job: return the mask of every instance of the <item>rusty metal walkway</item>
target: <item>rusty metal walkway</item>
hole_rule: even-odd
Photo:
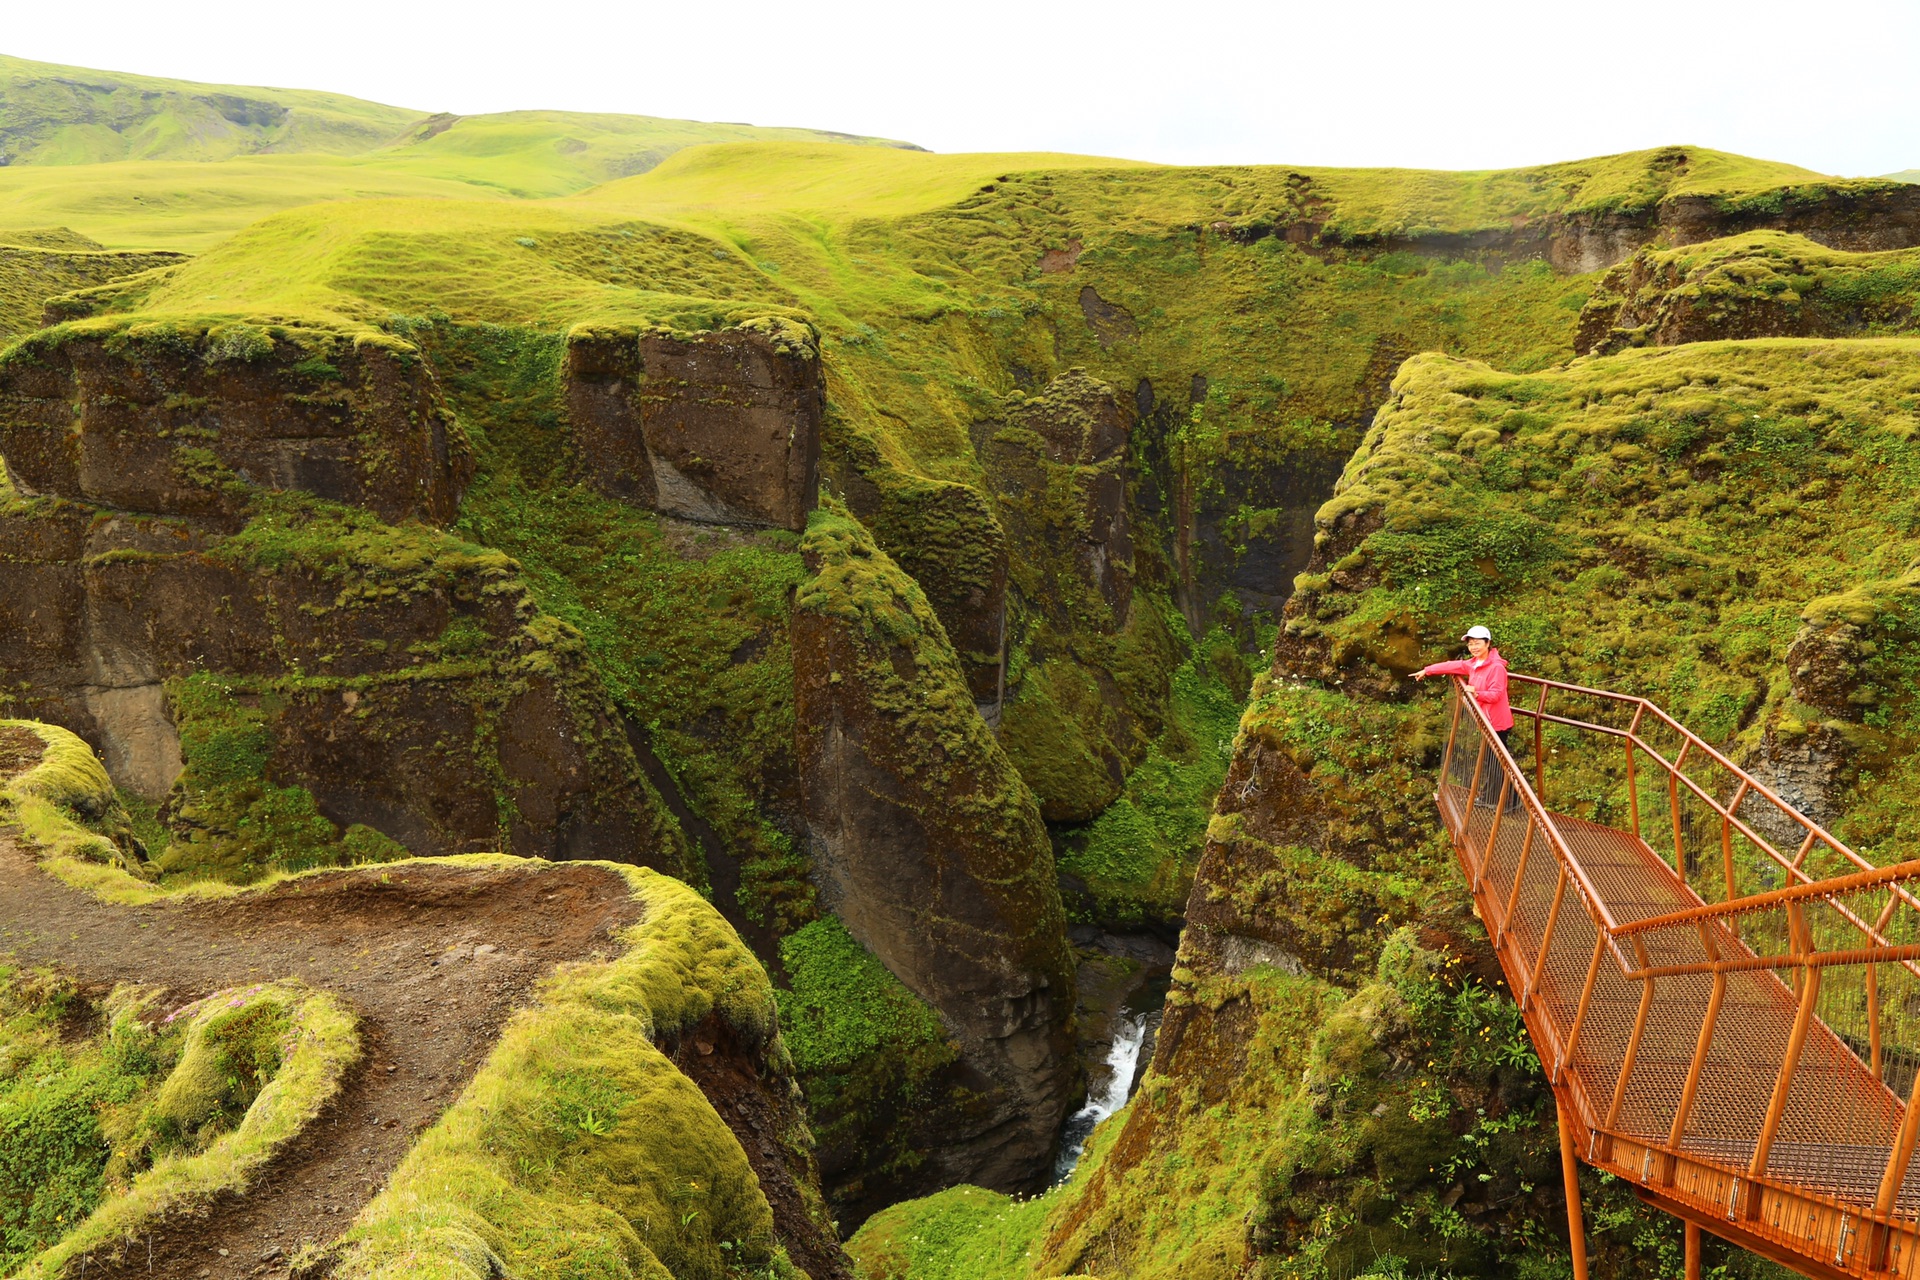
[[[1648,701],[1556,682],[1513,675],[1514,751],[1506,748],[1457,678],[1437,800],[1464,872],[1557,1099],[1577,1277],[1586,1277],[1575,1159],[1627,1180],[1644,1200],[1686,1222],[1688,1275],[1697,1276],[1701,1228],[1811,1277],[1920,1277],[1920,1169],[1913,1160],[1920,1110],[1909,1105],[1920,1052],[1920,860],[1877,869]]]

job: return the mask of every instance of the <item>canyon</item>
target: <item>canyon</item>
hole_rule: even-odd
[[[310,1275],[1538,1275],[1568,1248],[1532,1223],[1563,1221],[1549,1094],[1450,861],[1431,804],[1441,713],[1404,676],[1451,650],[1463,616],[1489,622],[1512,661],[1569,680],[1604,671],[1666,701],[1863,848],[1894,855],[1907,828],[1914,415],[1920,410],[1920,186],[1830,177],[1686,146],[1481,176],[1254,166],[1181,169],[755,137],[687,147],[553,201],[397,196],[280,207],[189,253],[121,218],[9,232],[0,190],[0,271],[18,339],[0,355],[0,703],[47,746],[11,764],[4,983],[20,1049],[0,1058],[0,1115],[30,1064],[112,1063],[116,1035],[154,1046],[72,1149],[96,1220],[142,1186],[103,1153],[190,1049],[128,1002],[179,1005],[266,978],[340,990],[372,1039],[341,1097],[370,1099],[396,1042],[393,1001],[261,940],[260,921],[313,894],[353,929],[438,940],[465,892],[531,903],[549,879],[606,927],[535,963],[525,942],[459,1056],[379,1108],[408,1118],[345,1217],[262,1273]],[[95,964],[34,924],[33,876],[57,877],[63,911],[105,930],[181,919],[231,952],[223,964]],[[1609,1223],[1593,1252],[1614,1275],[1664,1266],[1675,1244],[1624,1189],[1595,1188]],[[170,1259],[241,1275],[211,1243],[257,1194],[239,1187],[160,1230]],[[0,1258],[20,1275],[79,1274],[45,1223]],[[302,104],[240,112],[191,94],[247,136],[291,128]],[[68,1176],[0,1166],[0,1213]],[[90,1267],[133,1267],[133,1229],[86,1239]],[[670,1187],[648,1129],[689,1134]]]

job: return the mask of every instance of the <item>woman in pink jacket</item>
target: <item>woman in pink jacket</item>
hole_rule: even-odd
[[[1420,680],[1430,676],[1458,676],[1467,678],[1470,691],[1504,746],[1511,752],[1510,732],[1514,722],[1508,696],[1508,669],[1504,658],[1492,644],[1490,631],[1484,625],[1474,625],[1464,635],[1470,656],[1467,660],[1446,661],[1432,664],[1413,674],[1413,679]],[[1500,772],[1489,767],[1483,771],[1482,803],[1492,804],[1500,793]]]

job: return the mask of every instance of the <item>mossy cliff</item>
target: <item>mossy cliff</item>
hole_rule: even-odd
[[[960,652],[974,697],[1015,711],[1000,731],[1050,816],[1082,822],[1110,803],[1167,718],[1167,675],[1183,655],[1180,636],[1161,633],[1169,600],[1194,636],[1222,624],[1248,655],[1311,551],[1310,517],[1407,354],[1433,348],[1535,369],[1569,354],[1569,321],[1602,269],[1651,241],[1692,241],[1742,225],[1786,226],[1848,249],[1907,243],[1906,186],[1842,182],[1690,147],[1525,170],[1471,175],[1271,168],[1156,170],[1061,157],[936,157],[875,149],[755,145],[687,151],[644,176],[540,209],[444,202],[374,202],[281,214],[106,308],[155,316],[194,313],[212,293],[240,313],[308,314],[335,324],[411,331],[412,317],[587,332],[721,331],[755,317],[809,322],[819,333],[821,474],[924,588]],[[1079,560],[1038,544],[1011,556],[1006,531],[1017,520],[979,450],[1009,419],[1008,394],[1040,392],[1076,365],[1110,388],[1126,429],[1133,591],[1146,599],[1116,633],[1106,607],[1063,620],[1006,577],[1018,567],[1038,582],[1070,581]]]
[[[1130,1224],[1167,1199],[1166,1170],[1191,1167],[1220,1197],[1217,1235],[1189,1228],[1202,1273],[1257,1264],[1273,1275],[1315,1275],[1430,1268],[1524,1276],[1567,1247],[1557,1230],[1551,1106],[1431,811],[1432,773],[1445,732],[1440,699],[1415,694],[1408,672],[1452,650],[1463,619],[1487,623],[1515,668],[1651,696],[1878,858],[1896,857],[1913,797],[1907,759],[1914,484],[1910,440],[1920,408],[1920,342],[1713,342],[1630,352],[1524,376],[1438,355],[1412,359],[1319,519],[1315,562],[1297,584],[1272,672],[1256,683],[1208,834],[1153,1070],[1115,1135],[1032,1238],[1037,1275],[1100,1263],[1102,1273],[1153,1275],[1160,1263]],[[1586,1188],[1596,1250],[1610,1273],[1668,1266],[1678,1229],[1637,1214],[1612,1185]],[[1322,1075],[1260,1058],[1269,1042],[1328,1056]],[[1263,990],[1263,983],[1334,1003],[1304,1010]],[[1238,1145],[1220,1127],[1236,1122],[1263,1139]],[[1606,787],[1560,803],[1606,806]]]
[[[397,341],[243,325],[203,327],[60,328],[10,351],[5,364],[7,464],[15,485],[0,523],[15,636],[6,659],[14,706],[95,739],[120,784],[163,805],[176,837],[158,865],[172,871],[252,876],[264,869],[426,852],[503,848],[549,855],[655,859],[699,879],[672,818],[646,780],[572,629],[536,608],[511,561],[414,518],[449,516],[472,462],[415,348]]]
[[[886,1190],[974,1181],[1010,1189],[1032,1189],[1040,1179],[1079,1081],[1072,1055],[1073,971],[1050,847],[1032,794],[976,711],[953,650],[924,595],[844,509],[830,502],[814,514],[801,548],[812,575],[798,588],[793,614],[797,745],[811,853],[823,904],[914,993],[937,1011],[960,1050],[961,1085],[975,1097],[945,1120],[947,1131],[918,1174]]]
[[[1916,239],[1911,188],[1839,181],[1688,147],[1491,174],[1127,166],[1068,157],[934,157],[859,147],[708,147],[567,202],[365,201],[279,214],[189,262],[74,298],[35,375],[58,381],[61,342],[101,353],[78,437],[47,432],[67,383],[21,401],[22,467],[140,445],[139,498],[85,486],[17,496],[6,522],[26,705],[95,735],[119,775],[165,798],[176,837],[161,866],[248,877],[259,867],[484,846],[647,859],[702,886],[779,975],[834,1202],[848,1218],[961,1175],[1030,1188],[1073,1087],[1058,869],[1078,920],[1171,931],[1187,916],[1191,946],[1149,1128],[1096,1159],[1047,1257],[1140,1258],[1123,1225],[1154,1198],[1213,1256],[1273,1257],[1305,1247],[1284,1187],[1248,1173],[1256,1141],[1206,1127],[1223,1096],[1265,1099],[1230,1124],[1251,1132],[1299,1091],[1240,1054],[1259,1037],[1289,1069],[1334,1004],[1433,967],[1378,968],[1389,928],[1449,919],[1429,806],[1433,713],[1402,701],[1394,676],[1456,634],[1455,615],[1498,588],[1516,662],[1572,649],[1539,642],[1566,566],[1588,603],[1647,595],[1583,660],[1643,651],[1645,620],[1709,598],[1717,570],[1668,601],[1657,521],[1733,510],[1749,444],[1781,474],[1800,464],[1791,370],[1763,371],[1766,432],[1680,410],[1747,385],[1724,367],[1710,392],[1655,350],[1570,366],[1579,316],[1610,266],[1760,226],[1803,236],[1835,275],[1899,264]],[[1836,796],[1874,760],[1877,706],[1899,706],[1903,561],[1888,552],[1870,602],[1836,604],[1808,623],[1805,652],[1847,654],[1848,679],[1757,693],[1755,751]],[[1661,672],[1729,697],[1763,665],[1737,628],[1711,653],[1660,652]],[[1466,1144],[1474,1109],[1535,1116],[1524,1079],[1466,1074],[1444,1133]],[[272,470],[309,446],[215,420],[230,410],[312,428],[312,468]],[[1779,591],[1788,611],[1860,585],[1834,576]],[[1234,753],[1231,710],[1278,643]],[[1274,1224],[1240,1243],[1201,1203]],[[1451,425],[1395,445],[1416,401]],[[820,487],[840,497],[806,537],[816,439]],[[1825,500],[1859,475],[1831,467],[1795,504]],[[1588,453],[1570,428],[1606,416],[1615,437]],[[1238,798],[1206,829],[1200,801],[1223,781]],[[358,474],[318,464],[353,454],[405,464]],[[1834,376],[1832,406],[1888,382]],[[1157,1169],[1200,1169],[1191,1205]],[[1597,399],[1567,389],[1591,374],[1622,381]],[[1427,949],[1470,954],[1452,924]],[[1361,448],[1323,524],[1313,515]],[[1869,308],[1865,333],[1901,323]],[[1677,710],[1722,715],[1705,694]]]
[[[295,490],[370,510],[390,524],[415,519],[442,525],[452,518],[471,467],[470,453],[410,344],[381,335],[243,323],[138,324],[112,318],[54,326],[10,347],[0,367],[0,440],[10,479],[25,494],[42,494],[145,514],[180,517],[229,531],[245,519],[247,500],[256,489]]]
[[[1683,248],[1645,249],[1606,275],[1583,309],[1574,346],[1583,354],[1614,351],[1631,346],[1670,345],[1706,339],[1765,337],[1848,337],[1910,333],[1920,326],[1920,254],[1910,249],[1873,253],[1845,253],[1796,235],[1778,232],[1752,232]]]
[[[67,294],[105,286],[129,276],[164,269],[183,260],[186,255],[165,251],[115,251],[59,226],[7,231],[0,231],[0,338],[10,339],[35,330],[52,319],[62,318],[53,300]]]

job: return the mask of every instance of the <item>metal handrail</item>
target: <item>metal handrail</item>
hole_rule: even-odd
[[[1570,849],[1552,816],[1500,739],[1463,677],[1453,676],[1461,706],[1469,708],[1490,748],[1529,814],[1547,834],[1556,856],[1573,878],[1597,926],[1615,941],[1658,929],[1769,909],[1793,901],[1828,900],[1841,894],[1886,885],[1919,910],[1920,901],[1899,886],[1920,878],[1920,859],[1877,868],[1805,818],[1800,820],[1862,868],[1859,872],[1817,880],[1799,870],[1803,883],[1664,915],[1624,923],[1618,921]],[[1523,675],[1511,675],[1509,680],[1599,696],[1642,706],[1668,723],[1676,723],[1651,701]],[[1832,904],[1874,944],[1873,950],[1898,947],[1840,903]],[[1514,708],[1514,714],[1539,715],[1550,721],[1621,737],[1631,736],[1615,728]],[[1711,756],[1776,803],[1785,802],[1708,746]],[[1632,975],[1641,972],[1615,947],[1614,952],[1623,974]],[[1664,764],[1664,758],[1648,748],[1647,753]],[[1771,849],[1759,836],[1752,836],[1754,842]],[[1691,741],[1701,740],[1683,729]]]
[[[1464,678],[1454,677],[1455,707],[1445,749],[1440,800],[1474,895],[1556,1094],[1561,1097],[1562,1144],[1575,1238],[1576,1273],[1584,1275],[1577,1183],[1571,1167],[1578,1128],[1588,1136],[1586,1159],[1607,1166],[1615,1140],[1666,1163],[1656,1185],[1677,1191],[1675,1163],[1720,1169],[1722,1200],[1712,1212],[1761,1232],[1762,1194],[1791,1196],[1796,1204],[1830,1207],[1840,1224],[1842,1248],[1822,1275],[1840,1271],[1850,1223],[1871,1228],[1861,1264],[1845,1267],[1847,1275],[1886,1275],[1890,1247],[1920,1258],[1920,1229],[1911,1210],[1895,1210],[1920,1137],[1920,1105],[1889,1095],[1901,1111],[1870,1204],[1799,1182],[1770,1164],[1808,1039],[1842,1046],[1884,1090],[1877,970],[1884,963],[1920,977],[1920,943],[1894,944],[1883,933],[1900,907],[1920,908],[1908,885],[1920,878],[1920,859],[1878,869],[1648,700],[1535,677],[1513,676],[1509,680],[1541,689],[1536,707],[1513,710],[1535,719],[1536,773],[1545,786],[1540,726],[1549,723],[1624,739],[1634,842],[1651,858],[1641,873],[1667,879],[1680,900],[1700,904],[1625,923],[1617,920],[1550,810],[1503,743]],[[1792,970],[1793,1023],[1750,1154],[1733,1159],[1695,1148],[1687,1127],[1730,973]],[[1712,975],[1712,991],[1666,1138],[1654,1139],[1620,1129],[1620,1112],[1658,981],[1689,974]],[[1611,951],[1621,979],[1640,984],[1639,1012],[1614,1084],[1611,1108],[1567,1071],[1579,1048],[1605,951]],[[1729,894],[1726,902],[1704,903],[1689,883],[1679,797],[1682,782],[1721,818]],[[1871,1046],[1841,1040],[1816,1014],[1823,972],[1843,966],[1864,966]],[[1575,1009],[1567,986],[1543,1003],[1539,994],[1550,951],[1569,961],[1564,933],[1556,934],[1569,885],[1596,930],[1584,979]],[[1670,866],[1642,840],[1633,749],[1638,748],[1666,772],[1674,819],[1675,863]],[[1786,887],[1742,895],[1735,893],[1730,834],[1735,829],[1791,873]],[[1557,880],[1539,937],[1522,939],[1512,927],[1536,834],[1551,852],[1555,869],[1528,879],[1539,895]],[[1756,791],[1807,833],[1791,861],[1734,813]],[[1625,730],[1546,712],[1547,692],[1556,689],[1633,707],[1632,722]],[[1787,913],[1790,952],[1756,956],[1727,924],[1765,909]],[[1645,940],[1663,930],[1696,930],[1707,959],[1685,964],[1654,964]],[[1825,903],[1866,946],[1817,946],[1803,909]],[[1517,799],[1528,821],[1516,864],[1495,863],[1508,798]],[[1738,786],[1724,806],[1683,771],[1689,759],[1700,757],[1725,771]],[[1474,835],[1471,814],[1489,758],[1503,771],[1493,818]],[[1472,779],[1459,800],[1459,741],[1463,714],[1479,732]],[[1856,869],[1818,880],[1804,865],[1809,851],[1822,842]],[[1672,728],[1683,740],[1672,760],[1645,741],[1640,728],[1649,721]],[[1886,904],[1871,924],[1840,899],[1876,891],[1886,892]],[[1901,1262],[1900,1275],[1914,1274],[1915,1263]]]
[[[1814,838],[1862,869],[1872,869],[1872,864],[1784,800],[1776,792],[1736,764],[1649,699],[1533,676],[1509,673],[1509,682],[1591,697],[1637,708],[1636,725],[1640,715],[1650,714],[1681,737],[1687,745],[1681,754],[1696,750],[1744,784],[1739,794],[1757,793],[1772,804],[1782,815],[1804,827]],[[1628,738],[1672,776],[1686,782],[1716,812],[1742,826],[1745,835],[1791,867],[1770,842],[1749,830],[1730,810],[1697,786],[1687,775],[1636,732],[1555,715],[1515,705],[1514,713],[1599,733]]]
[[[1828,896],[1827,886],[1845,877],[1816,878],[1802,866],[1814,843],[1823,844],[1867,875],[1883,871],[1786,802],[1782,797],[1648,699],[1535,676],[1510,674],[1509,682],[1541,689],[1537,707],[1514,706],[1514,714],[1625,740],[1660,766],[1673,785],[1682,784],[1722,819],[1729,832],[1736,830],[1814,896]],[[1748,795],[1758,794],[1808,833],[1795,857],[1790,860],[1734,812]],[[1545,712],[1546,694],[1551,689],[1635,708],[1628,730]],[[1738,782],[1732,802],[1722,805],[1680,767],[1695,749]],[[1647,714],[1682,737],[1683,746],[1671,761],[1636,730]],[[1896,945],[1843,904],[1834,902],[1835,909],[1869,941],[1884,948]],[[1748,901],[1753,910],[1766,909],[1788,890],[1769,890],[1736,898],[1730,881],[1727,906]],[[1892,892],[1908,907],[1920,912],[1920,899],[1903,886],[1910,876],[1894,876]],[[1910,960],[1904,962],[1920,977],[1920,967]],[[1629,797],[1637,815],[1638,794]],[[1676,842],[1679,821],[1675,797]],[[1633,763],[1629,757],[1630,791]]]

